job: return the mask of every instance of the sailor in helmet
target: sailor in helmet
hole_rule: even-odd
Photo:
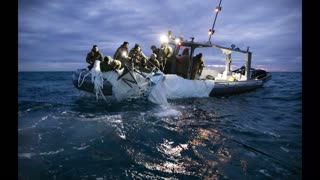
[[[107,57],[104,57],[104,61],[101,63],[100,64],[100,68],[102,72],[105,72],[115,70],[117,69],[118,71],[121,67],[121,62],[119,60],[113,59],[109,56],[105,56]]]

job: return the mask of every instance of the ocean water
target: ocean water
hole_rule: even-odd
[[[102,100],[96,100],[95,96],[78,90],[72,85],[72,72],[18,72],[18,175],[20,180],[29,179],[92,179],[96,180],[113,179],[291,179],[302,179],[302,73],[273,73],[272,79],[261,88],[247,93],[225,97],[193,98],[170,100],[168,105],[164,106],[153,104],[144,100],[133,100],[121,102],[117,102],[112,97],[108,97],[106,102]]]

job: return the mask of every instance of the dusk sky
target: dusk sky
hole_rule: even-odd
[[[104,56],[112,56],[118,47],[125,41],[129,42],[129,50],[138,42],[141,46],[143,51],[148,57],[151,53],[150,45],[160,46],[160,36],[170,30],[174,36],[181,36],[187,39],[194,36],[196,41],[208,41],[208,31],[212,26],[215,15],[214,9],[219,4],[219,0],[105,0],[85,1],[81,0],[18,0],[18,71],[73,71],[79,68],[87,67],[85,60],[87,54],[96,43]],[[215,26],[215,32],[211,39],[211,43],[229,47],[234,44],[241,49],[246,49],[248,45],[252,53],[252,67],[265,69],[269,71],[279,71],[302,72],[302,0],[222,0],[221,6],[222,10],[219,14]],[[220,55],[203,54],[207,67],[223,67],[224,61],[221,51],[214,51]],[[241,57],[233,56],[233,68],[243,65],[245,61],[240,61]]]

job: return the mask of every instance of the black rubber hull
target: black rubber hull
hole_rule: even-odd
[[[87,70],[78,70],[74,72],[72,76],[72,81],[74,85],[77,89],[91,93],[94,93],[94,85],[91,81],[91,74],[85,75],[90,72]],[[112,94],[112,87],[110,83],[106,80],[105,79],[104,84],[102,91],[105,96],[113,95]],[[78,77],[81,76],[80,78]]]
[[[267,75],[262,78],[257,80],[241,81],[215,81],[215,84],[209,95],[210,97],[219,96],[223,96],[237,94],[243,93],[255,90],[262,87],[264,83],[271,79],[271,74],[267,72]],[[91,81],[91,76],[89,73],[86,77],[87,70],[79,70],[73,73],[73,83],[74,85],[77,89],[91,93],[94,93],[94,86],[92,82]],[[112,95],[112,87],[110,83],[106,80],[104,82],[104,86],[102,90],[105,96]],[[84,79],[82,78],[86,76]],[[78,77],[81,76],[80,78]]]

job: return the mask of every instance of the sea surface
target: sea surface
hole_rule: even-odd
[[[72,83],[72,72],[18,72],[18,175],[20,180],[73,179],[91,179],[95,180],[116,179],[279,179],[302,179],[302,73],[274,72],[271,80],[261,88],[247,93],[225,97],[191,98],[186,99],[170,100],[168,105],[156,105],[143,99],[129,100],[118,102],[112,97],[108,97],[106,102],[102,99],[96,100],[96,96],[77,90]]]

